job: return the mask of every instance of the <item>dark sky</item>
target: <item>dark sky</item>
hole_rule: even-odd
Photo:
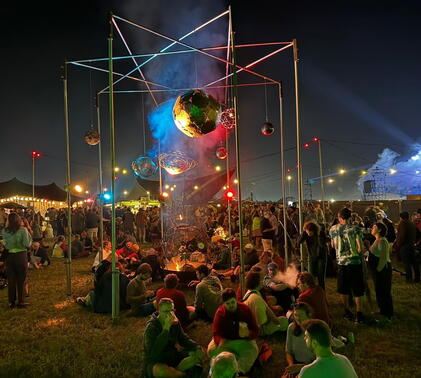
[[[298,2],[286,1],[251,3],[237,0],[232,3],[237,43],[243,43],[298,40],[300,59],[299,67],[301,120],[303,143],[315,135],[323,139],[325,173],[336,173],[340,168],[357,170],[335,178],[335,182],[327,186],[327,197],[337,199],[358,198],[356,182],[361,169],[372,165],[383,148],[390,147],[405,156],[413,154],[413,143],[420,142],[421,109],[421,51],[419,47],[421,8],[418,1],[395,2]],[[39,150],[45,155],[37,163],[36,183],[45,184],[54,181],[63,186],[65,176],[65,155],[63,117],[63,97],[60,68],[65,59],[72,60],[107,56],[107,12],[112,11],[116,14],[173,36],[179,36],[224,10],[227,5],[224,1],[130,1],[93,1],[67,2],[63,5],[1,5],[2,65],[0,150],[2,165],[0,180],[8,180],[15,176],[26,182],[31,182],[31,150]],[[279,199],[279,155],[256,159],[262,155],[279,152],[279,132],[265,138],[259,132],[265,117],[264,87],[252,89],[241,89],[239,95],[241,142],[242,167],[245,197],[251,190],[258,199]],[[97,149],[86,145],[82,138],[94,118],[91,94],[106,86],[106,75],[75,67],[69,69],[69,91],[72,173],[72,181],[87,185],[91,191],[96,189]],[[117,160],[119,166],[129,168],[130,162],[143,153],[142,112],[140,96],[121,95],[116,98]],[[286,149],[295,146],[292,51],[288,51],[259,66],[255,70],[284,82],[285,104]],[[165,45],[142,34],[136,34],[127,30],[127,38],[137,52],[156,52]],[[304,179],[319,177],[316,147],[303,151]],[[275,90],[268,88],[268,117],[274,123],[278,122],[278,105]],[[239,64],[246,64],[270,51],[266,48],[238,52]],[[178,74],[165,66],[172,62],[165,59],[157,71],[151,67],[147,73],[158,80],[163,74],[159,69]],[[131,189],[133,178],[118,179],[117,190]],[[217,32],[226,33],[221,23],[219,29],[204,37],[206,42],[219,39]],[[287,153],[287,167],[295,168],[296,162],[293,149]],[[104,165],[108,165],[108,133],[104,131]],[[106,98],[102,97],[103,129],[107,128]],[[312,186],[313,196],[319,198],[318,182]],[[152,146],[151,132],[147,131],[146,139],[148,149]],[[115,54],[123,53],[122,45],[116,41]],[[119,66],[121,72],[130,67]]]

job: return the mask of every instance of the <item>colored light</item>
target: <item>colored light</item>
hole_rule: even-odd
[[[363,175],[363,176],[367,174],[367,171],[363,170],[361,171],[361,175]]]
[[[128,193],[127,189],[126,191],[125,189],[123,192],[124,195],[127,195]]]
[[[346,170],[344,169],[340,169],[339,172],[340,175],[342,175],[346,173]]]
[[[79,193],[81,193],[83,190],[82,186],[77,184],[77,185],[74,186],[74,190]]]
[[[128,171],[125,169],[123,169],[122,172],[122,174],[127,174]]]
[[[111,195],[109,193],[105,193],[103,196],[105,200],[110,200],[111,199]]]
[[[198,190],[199,188],[196,184],[194,187],[194,190]]]
[[[169,189],[170,187],[169,183],[168,185],[167,183],[165,186],[165,189]]]
[[[334,179],[330,178],[328,179],[328,183],[333,183],[334,181]]]
[[[162,197],[164,198],[168,198],[169,196],[168,192],[162,192]]]
[[[89,190],[87,190],[86,189],[85,194],[89,194]]]
[[[234,181],[234,184],[238,184],[238,179],[234,179],[233,183]]]
[[[319,138],[315,137],[313,137],[312,140],[314,142],[319,142]]]
[[[308,143],[306,143],[302,146],[307,149],[310,147],[310,144]]]
[[[119,172],[120,170],[120,168],[119,167],[115,167],[114,170],[114,172]]]
[[[292,176],[290,175],[288,175],[287,178],[288,181],[291,181],[292,180]]]
[[[220,166],[216,166],[215,169],[217,172],[221,171],[221,167]]]

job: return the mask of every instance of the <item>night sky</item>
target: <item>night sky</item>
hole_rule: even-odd
[[[299,85],[303,143],[315,136],[322,138],[325,173],[335,173],[341,168],[354,171],[334,178],[334,183],[326,184],[327,197],[336,199],[359,198],[356,183],[360,171],[372,165],[381,151],[387,146],[407,158],[414,153],[414,143],[421,142],[421,73],[420,27],[421,7],[420,2],[407,0],[396,2],[317,2],[303,1],[253,2],[233,1],[232,6],[237,43],[245,43],[298,40],[300,61],[299,66]],[[118,15],[176,37],[227,9],[225,1],[83,1],[52,5],[1,5],[2,64],[0,149],[1,159],[0,181],[8,180],[15,176],[26,182],[31,182],[31,150],[39,150],[44,156],[37,162],[36,184],[47,184],[54,181],[63,188],[65,177],[65,156],[61,67],[65,59],[74,60],[107,56],[107,12],[112,11]],[[279,199],[279,132],[267,137],[260,134],[260,128],[265,119],[264,86],[252,89],[239,89],[239,99],[243,193],[246,198],[252,190],[256,199]],[[95,119],[93,99],[95,92],[107,85],[107,75],[71,66],[69,70],[69,92],[72,174],[72,183],[80,183],[95,192],[97,172],[97,148],[87,146],[82,137]],[[142,107],[139,94],[116,96],[117,165],[128,170],[131,161],[143,154]],[[294,147],[295,139],[292,50],[287,51],[256,67],[256,71],[283,82],[285,93],[284,113],[286,131],[287,167],[292,168],[293,184],[296,180]],[[165,42],[142,33],[137,34],[127,29],[127,38],[135,53],[154,52],[165,46]],[[144,73],[157,80],[177,77],[179,85],[186,80],[168,58],[159,65],[150,67]],[[304,180],[319,177],[317,147],[313,145],[302,153]],[[219,44],[221,36],[225,36],[224,24],[220,23],[200,40],[191,40],[191,44]],[[273,50],[269,48],[238,50],[238,64],[246,64]],[[277,97],[273,88],[267,88],[268,117],[275,124],[279,122]],[[192,81],[207,82],[201,72],[208,72],[205,62],[199,61],[198,78],[190,69],[185,73]],[[117,180],[117,191],[129,190],[133,184],[133,175]],[[103,152],[105,170],[109,165],[108,131],[104,130]],[[103,129],[107,129],[106,96],[102,100]],[[125,54],[122,44],[116,37],[115,54]],[[146,134],[147,151],[154,145],[149,129]],[[319,181],[312,185],[313,198],[319,198]],[[153,109],[150,100],[144,96],[146,111]],[[133,67],[130,63],[118,67],[120,71],[127,71]],[[121,88],[137,88],[132,83]],[[216,164],[212,155],[208,165]],[[105,186],[109,185],[109,173],[105,180]],[[219,64],[219,69],[223,74],[224,66]]]

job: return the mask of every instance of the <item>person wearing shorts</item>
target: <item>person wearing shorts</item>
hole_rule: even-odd
[[[365,289],[361,255],[363,251],[362,233],[359,227],[351,224],[351,210],[347,208],[343,208],[338,214],[339,223],[331,227],[329,234],[330,234],[332,246],[336,251],[336,256],[338,268],[337,279],[337,290],[341,297],[341,300],[344,307],[344,318],[350,320],[354,320],[354,316],[349,307],[349,296],[352,295],[355,299],[357,312],[355,318],[355,322],[361,323],[365,320],[362,311],[362,299]]]

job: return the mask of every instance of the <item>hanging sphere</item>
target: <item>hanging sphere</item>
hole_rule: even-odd
[[[215,130],[220,109],[220,104],[211,96],[200,90],[191,90],[179,96],[176,101],[173,108],[173,119],[178,129],[186,135],[193,138],[200,137]]]
[[[84,139],[86,143],[93,146],[93,145],[97,145],[100,141],[100,134],[95,130],[88,130],[84,135]]]
[[[178,175],[183,173],[197,166],[198,162],[188,156],[184,152],[178,151],[172,151],[174,152],[164,153],[159,155],[159,161],[160,165],[168,174],[173,175]]]
[[[135,175],[141,178],[146,178],[151,176],[155,174],[158,168],[157,164],[155,163],[153,159],[148,156],[142,156],[133,161],[132,164],[132,168]]]
[[[226,159],[227,155],[227,151],[225,147],[219,147],[218,149],[217,147],[216,154],[217,158],[222,160]]]
[[[262,134],[266,136],[272,135],[273,134],[275,129],[274,128],[273,124],[269,122],[265,122],[262,127],[261,130]]]
[[[227,108],[222,112],[220,113],[219,122],[220,126],[221,125],[228,130],[234,129],[235,125],[235,112],[234,108]]]

